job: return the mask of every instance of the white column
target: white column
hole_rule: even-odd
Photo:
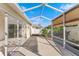
[[[53,38],[53,24],[51,20],[51,41]]]
[[[17,20],[17,40],[19,37],[19,20]]]
[[[27,39],[27,35],[26,37],[27,33],[26,28],[27,28],[26,23],[25,26],[25,39]]]
[[[26,40],[26,33],[25,28],[26,30],[25,22],[24,25],[24,37]]]
[[[19,20],[17,20],[17,40],[19,40],[18,43],[20,46],[19,34]]]
[[[65,19],[65,14],[63,12],[63,48],[65,48],[66,42],[66,30],[65,23],[66,17]]]
[[[24,23],[22,23],[22,37],[24,40]]]
[[[8,38],[8,14],[5,14],[5,56],[7,56],[7,48],[8,40],[7,42]]]
[[[51,22],[51,41],[52,39],[52,20]]]
[[[31,26],[31,36],[32,34],[32,24]]]

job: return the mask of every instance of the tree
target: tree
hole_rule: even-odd
[[[49,37],[51,34],[51,26],[49,26],[43,29],[42,30],[42,35],[46,37]]]

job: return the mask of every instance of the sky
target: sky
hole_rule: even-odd
[[[44,27],[45,27],[51,24],[51,21],[55,18],[61,14],[61,12],[59,12],[50,8],[49,8],[45,6],[42,6],[28,11],[26,11],[24,13],[29,19],[33,24],[39,24]],[[48,5],[49,5],[63,11],[67,11],[68,10],[77,4],[71,3],[48,3]],[[23,10],[26,10],[32,7],[40,5],[42,3],[18,3],[18,4],[23,12]],[[42,16],[41,15],[45,17],[40,17],[38,16]]]

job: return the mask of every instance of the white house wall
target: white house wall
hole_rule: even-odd
[[[2,11],[1,8],[2,9],[4,9],[6,11],[9,11],[7,12],[6,13],[8,13],[8,20],[9,24],[17,24],[17,20],[19,20],[21,22],[25,23],[26,27],[26,31],[24,27],[23,26],[23,31],[27,33],[26,34],[27,38],[29,38],[31,33],[31,25],[29,23],[25,22],[27,19],[26,20],[22,18],[20,18],[22,17],[18,15],[15,11],[16,10],[13,10],[10,8],[5,4],[0,4],[0,18],[0,32],[1,36],[0,34],[0,40],[5,39],[4,37],[5,35],[4,36],[5,32],[4,33],[5,29],[4,22],[5,16],[4,15],[5,13],[3,14],[1,12],[3,12],[5,11]],[[25,33],[22,32],[24,37],[25,39]],[[10,13],[10,16],[9,14]]]
[[[78,25],[74,27],[66,27],[66,31],[70,31],[70,35],[68,36],[69,40],[79,41],[79,21],[75,21],[73,22],[65,24],[68,26],[69,25]]]
[[[35,34],[33,35],[38,34],[38,35],[41,34],[41,29],[33,28],[32,29],[32,35]]]

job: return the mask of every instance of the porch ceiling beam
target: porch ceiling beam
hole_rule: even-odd
[[[42,9],[40,17],[41,15],[42,17],[42,15],[44,11],[44,9],[45,7],[43,3],[42,7],[43,5]]]
[[[38,16],[31,18],[31,20],[35,19],[40,17],[41,16]]]
[[[48,18],[49,17],[41,16],[43,18],[48,20],[52,20]]]
[[[35,6],[22,11],[22,12],[26,12],[31,10],[42,6],[44,4],[40,4],[40,5]]]
[[[59,12],[63,13],[64,11],[61,10],[51,6],[47,4],[44,5],[50,8]]]

